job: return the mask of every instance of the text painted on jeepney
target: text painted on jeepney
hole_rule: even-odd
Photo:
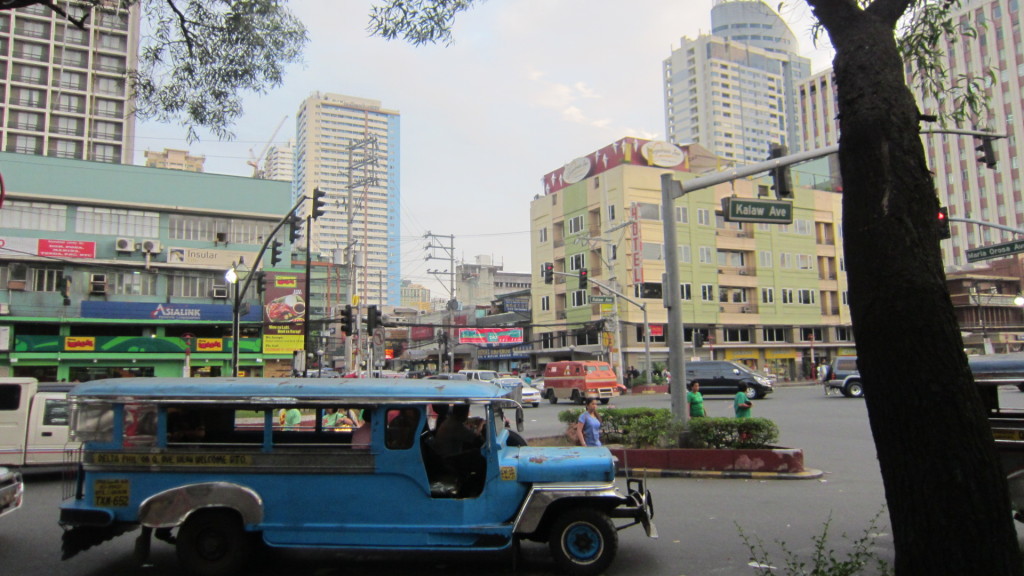
[[[512,466],[501,466],[500,469],[501,479],[505,481],[516,481],[517,475],[517,469]]]
[[[253,459],[251,455],[228,454],[147,454],[125,453],[93,453],[91,462],[95,464],[118,465],[164,465],[187,466],[243,466],[252,465]]]
[[[94,482],[94,495],[93,500],[95,506],[110,507],[123,507],[128,506],[130,498],[129,480],[125,479],[99,479]]]

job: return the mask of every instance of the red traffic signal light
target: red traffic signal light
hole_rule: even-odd
[[[578,288],[583,289],[587,288],[588,284],[588,270],[585,268],[581,268],[579,271],[579,283]]]
[[[938,236],[939,240],[951,238],[951,231],[948,213],[948,208],[944,206],[939,208],[937,216],[937,224]]]
[[[553,284],[553,274],[554,270],[553,267],[553,263],[548,262],[543,264],[542,271],[545,284]]]

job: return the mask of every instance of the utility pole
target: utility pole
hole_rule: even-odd
[[[455,277],[454,235],[444,236],[432,234],[429,230],[424,236],[428,243],[425,249],[428,253],[424,260],[441,259],[447,259],[449,263],[449,269],[444,271],[428,269],[428,273],[438,278],[449,294],[449,299],[446,307],[448,312],[448,325],[445,329],[445,349],[449,346],[454,350],[455,345],[452,341],[455,311],[457,307]],[[449,372],[454,372],[454,353],[448,354]],[[449,278],[447,287],[439,277],[443,274],[447,274]],[[449,243],[445,247],[441,242],[442,238],[447,238]],[[443,256],[438,257],[434,254],[439,251]],[[438,363],[443,366],[444,358]]]
[[[347,178],[345,189],[346,219],[345,267],[347,272],[345,304],[356,306],[355,318],[362,318],[362,298],[355,302],[355,289],[358,277],[356,273],[356,260],[353,248],[357,242],[353,240],[353,226],[356,214],[355,191],[362,187],[362,209],[366,210],[366,194],[369,187],[377,184],[376,170],[378,166],[378,141],[375,135],[366,135],[364,138],[350,142],[347,148],[348,157],[346,174]],[[359,367],[353,357],[352,337],[345,337],[345,362],[349,369],[358,372]],[[353,334],[358,340],[360,333],[358,319],[353,327]],[[365,224],[363,250],[367,247]]]

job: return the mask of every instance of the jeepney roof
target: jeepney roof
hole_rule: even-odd
[[[1015,384],[1024,380],[1024,353],[1011,353],[1009,354],[1001,354],[970,356],[968,359],[976,384]]]
[[[103,401],[112,402],[133,400],[164,403],[215,400],[226,403],[271,404],[317,403],[376,404],[391,402],[419,403],[442,402],[448,403],[459,402],[487,403],[505,397],[509,391],[487,382],[460,380],[438,380],[361,378],[351,379],[325,378],[171,378],[149,377],[145,378],[119,378],[95,380],[76,385],[68,394],[69,398],[80,401]]]

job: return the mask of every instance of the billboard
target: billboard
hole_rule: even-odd
[[[304,325],[306,305],[305,288],[305,273],[266,272],[266,285],[264,297],[264,325],[263,352],[267,354],[289,354],[296,350],[304,350]]]
[[[459,329],[459,344],[492,345],[519,344],[523,343],[523,328],[466,328],[464,329]]]

